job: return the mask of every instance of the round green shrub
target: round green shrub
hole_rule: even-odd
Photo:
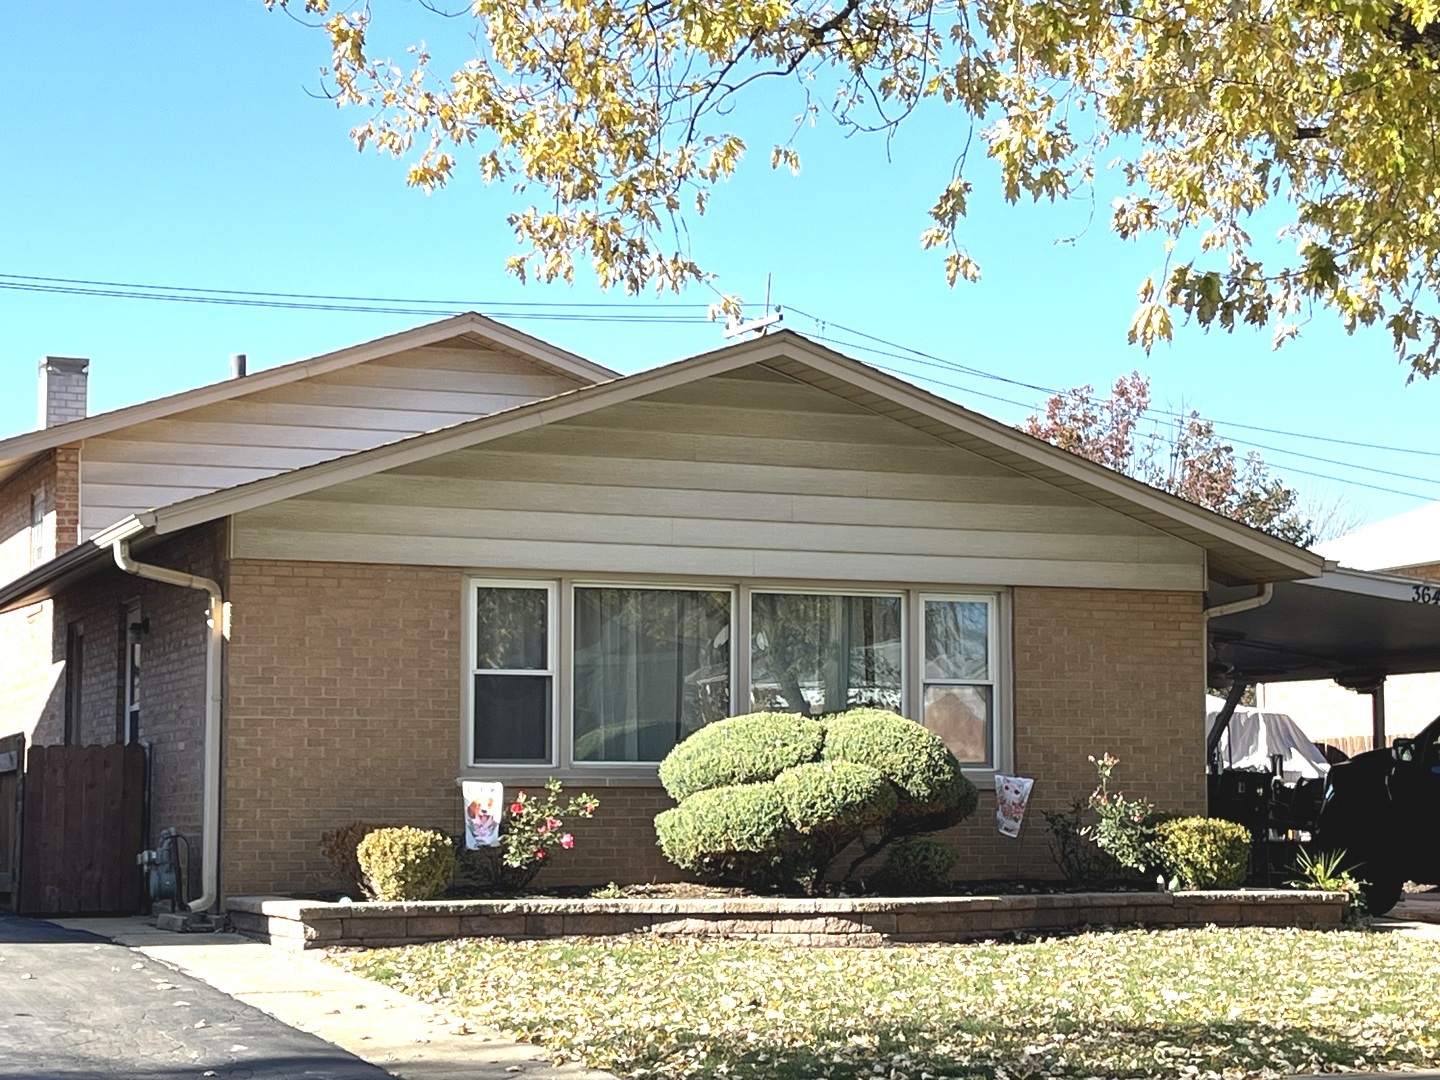
[[[725,786],[697,792],[656,817],[655,824],[658,840],[666,857],[683,869],[720,879],[769,883],[779,876],[798,839],[780,793],[773,783]]]
[[[1251,844],[1250,832],[1245,826],[1218,818],[1190,817],[1164,821],[1157,827],[1160,860],[1165,874],[1183,889],[1222,889],[1235,888],[1243,884],[1247,873]]]
[[[880,709],[855,709],[826,718],[823,758],[828,761],[847,761],[872,766],[892,781],[902,794],[897,813],[925,821],[924,831],[934,831],[956,823],[972,814],[978,804],[978,792],[963,774],[958,761],[938,736],[914,721]]]
[[[726,719],[703,727],[672,749],[660,765],[659,777],[667,792],[679,802],[702,790],[771,780],[786,769],[818,758],[825,736],[825,728],[818,722],[796,714],[761,712]]]
[[[877,888],[895,895],[917,894],[922,895],[942,892],[949,887],[952,871],[959,857],[951,846],[937,841],[916,839],[907,841],[891,848],[884,863],[875,876],[873,883]]]
[[[439,896],[450,886],[455,870],[455,855],[451,841],[441,832],[408,827],[377,829],[367,834],[357,845],[356,854],[370,898],[379,901],[425,901]]]
[[[869,766],[842,761],[804,763],[782,773],[772,782],[783,802],[791,824],[801,835],[844,834],[876,824],[894,812],[900,800],[896,788],[884,775]]]
[[[862,841],[849,873],[899,840],[948,827],[974,811],[978,795],[941,739],[914,722],[883,710],[861,709],[816,720],[793,714],[761,713],[728,719],[706,727],[678,745],[661,765],[661,780],[678,805],[655,819],[660,845],[671,862],[701,875],[753,886],[787,885],[813,891],[839,853],[855,840]]]

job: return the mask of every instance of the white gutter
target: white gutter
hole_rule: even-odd
[[[206,700],[204,722],[204,763],[202,869],[202,895],[187,905],[192,912],[206,911],[215,905],[218,894],[218,873],[219,835],[221,667],[224,635],[224,601],[219,584],[211,579],[167,568],[137,562],[130,556],[128,535],[114,538],[111,544],[116,564],[127,573],[150,580],[206,592],[209,598],[207,621],[209,631],[205,670]]]
[[[1261,586],[1257,595],[1223,604],[1205,608],[1203,613],[1207,620],[1254,609],[1266,605],[1273,599],[1274,587],[1272,583],[1266,583]]]

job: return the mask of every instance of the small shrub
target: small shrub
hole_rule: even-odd
[[[1220,889],[1235,888],[1243,884],[1247,873],[1251,844],[1250,830],[1239,824],[1218,818],[1188,817],[1165,821],[1157,827],[1162,865],[1166,876],[1183,889]]]
[[[1124,877],[1127,873],[1113,858],[1099,847],[1094,836],[1095,824],[1085,821],[1090,802],[1081,796],[1065,810],[1043,810],[1052,858],[1069,885],[1084,888],[1116,881]]]
[[[440,896],[450,884],[455,870],[455,857],[451,841],[441,832],[408,827],[375,829],[362,839],[356,850],[369,897],[379,901],[424,901]]]
[[[357,857],[357,847],[367,834],[378,829],[391,827],[383,823],[373,823],[356,821],[323,833],[321,839],[321,850],[336,873],[345,883],[346,888],[365,893],[364,875]]]
[[[1358,926],[1364,924],[1367,907],[1364,889],[1371,883],[1357,878],[1346,867],[1348,854],[1342,849],[1314,854],[1303,847],[1299,852],[1294,870],[1298,876],[1286,882],[1290,887],[1308,890],[1347,893],[1349,898],[1349,908],[1346,919],[1347,925]]]
[[[667,792],[679,802],[699,791],[771,780],[788,768],[817,759],[826,736],[826,728],[817,721],[794,714],[763,712],[729,718],[703,727],[676,746],[661,763],[659,777]]]
[[[528,887],[541,870],[553,862],[556,852],[571,850],[576,842],[573,833],[566,830],[566,818],[591,818],[599,805],[598,800],[584,792],[562,802],[563,786],[560,781],[552,779],[546,783],[544,799],[534,799],[522,789],[508,805],[500,827],[498,847],[467,850],[462,837],[455,842],[458,878],[467,890],[511,895]]]
[[[1127,798],[1122,791],[1110,791],[1110,781],[1117,759],[1107,753],[1098,759],[1092,756],[1089,760],[1096,765],[1100,783],[1089,799],[1089,806],[1098,816],[1094,834],[1097,845],[1120,865],[1150,879],[1163,869],[1163,861],[1158,827],[1171,816],[1160,813],[1151,801],[1141,798]]]
[[[879,890],[895,895],[924,895],[944,892],[949,888],[951,873],[958,859],[956,852],[949,845],[930,840],[909,840],[891,848],[873,883]]]

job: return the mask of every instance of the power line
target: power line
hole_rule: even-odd
[[[1316,472],[1292,466],[1284,466],[1285,471],[1327,480],[1344,485],[1355,486],[1427,501],[1435,501],[1435,494],[1423,494]],[[909,372],[879,364],[875,364],[878,369],[900,376],[916,379],[939,386],[985,397],[1028,408],[1034,407],[1023,403],[991,395],[926,375]],[[1396,473],[1386,473],[1422,483],[1440,483],[1439,481]],[[864,351],[880,352],[880,350],[867,349]],[[1279,453],[1293,453],[1279,449]],[[1336,464],[1347,465],[1342,462],[1332,462]],[[1350,466],[1346,467],[1365,468],[1362,466]],[[1317,459],[1324,462],[1331,459]],[[881,355],[894,355],[886,352]],[[1385,470],[1368,470],[1378,472]]]
[[[1014,379],[945,358],[823,319],[788,305],[786,310],[813,320],[821,327],[834,329],[880,343],[902,351],[903,357],[914,362],[1019,386],[1052,396],[1063,391]],[[1201,421],[1209,422],[1219,428],[1235,428],[1275,435],[1380,451],[1440,458],[1440,451],[1434,451],[1351,440],[1198,416]],[[1152,405],[1144,411],[1174,419],[1190,420],[1189,414],[1162,409]],[[850,342],[840,342],[845,348],[862,349],[866,347]],[[1039,406],[1010,402],[1037,411]]]
[[[398,298],[230,289],[135,283],[0,273],[0,279],[37,284],[36,291],[47,291],[38,285],[79,286],[110,289],[139,290],[162,293],[201,294],[208,296],[233,296],[259,298],[273,298],[284,301],[307,300],[352,303],[371,303],[391,305],[411,305],[471,308],[577,308],[672,309],[705,310],[709,305],[676,301],[656,302],[605,301],[591,302],[501,301]]]

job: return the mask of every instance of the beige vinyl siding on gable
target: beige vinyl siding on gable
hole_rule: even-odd
[[[1073,585],[1150,589],[1202,590],[1204,567],[1200,549],[828,393],[752,367],[236,515],[234,534],[235,557],[442,565],[495,570],[927,583]]]
[[[584,380],[499,350],[464,346],[426,346],[181,413],[162,420],[145,421],[86,441],[82,453],[81,536],[88,536],[131,513],[160,506],[486,415],[584,385]]]

